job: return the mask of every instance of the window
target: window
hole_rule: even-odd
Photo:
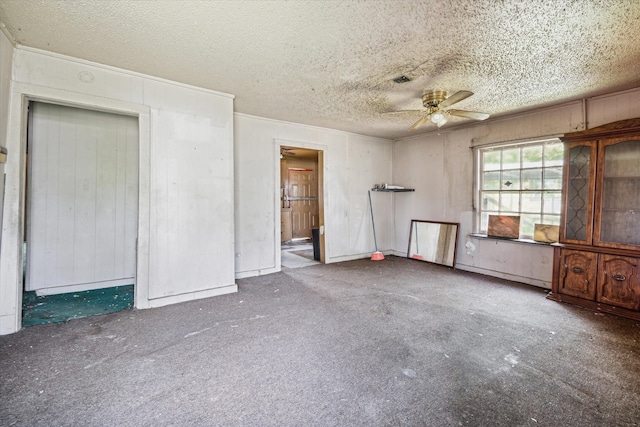
[[[478,173],[478,198],[479,202],[478,215],[479,233],[487,233],[488,215],[520,215],[520,237],[532,239],[534,232],[534,224],[560,225],[563,156],[564,146],[558,139],[541,141],[477,148]]]

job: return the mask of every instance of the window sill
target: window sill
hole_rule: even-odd
[[[556,242],[541,242],[530,239],[516,239],[499,237],[493,236],[489,236],[485,234],[474,233],[470,233],[470,236],[474,238],[496,240],[512,242],[517,243],[549,246]]]

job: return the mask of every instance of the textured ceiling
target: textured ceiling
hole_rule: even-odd
[[[640,0],[543,0],[315,1],[218,1],[0,0],[0,21],[16,43],[236,95],[236,112],[390,138],[407,137],[409,126],[421,116],[412,113],[381,114],[390,110],[422,108],[420,98],[424,90],[471,90],[475,95],[457,104],[455,108],[492,113],[492,117],[604,93],[640,86]],[[397,85],[392,79],[405,74],[413,81]],[[465,119],[453,118],[445,127],[465,123]],[[431,123],[418,132],[433,130]]]

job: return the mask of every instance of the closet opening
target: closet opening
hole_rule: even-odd
[[[22,325],[29,326],[37,324],[57,322],[133,308],[136,277],[136,250],[138,231],[139,126],[137,117],[34,101],[29,101],[27,128],[24,219]]]

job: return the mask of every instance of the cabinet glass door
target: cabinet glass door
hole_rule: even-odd
[[[597,202],[599,216],[595,232],[595,244],[603,246],[618,247],[627,247],[634,250],[640,247],[640,140],[613,140],[602,142],[600,157],[599,176],[600,193]]]
[[[565,156],[566,160],[564,173],[566,190],[564,204],[565,215],[561,234],[563,242],[591,244],[593,193],[593,185],[595,168],[596,146],[592,143],[568,143],[566,147]]]

